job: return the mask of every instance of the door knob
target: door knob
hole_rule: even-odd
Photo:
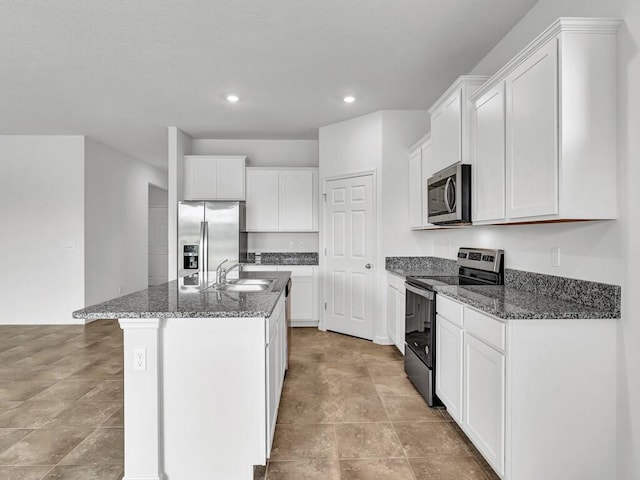
[[[369,263],[368,262],[365,266],[366,269],[371,269],[372,267],[373,266]]]

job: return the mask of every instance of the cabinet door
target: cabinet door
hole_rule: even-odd
[[[422,214],[422,226],[429,226],[433,225],[428,222],[428,195],[427,180],[434,173],[433,168],[433,162],[432,143],[430,139],[421,146],[421,182]]]
[[[184,196],[185,200],[216,200],[218,195],[217,188],[218,179],[217,160],[205,157],[201,158],[190,156],[185,156],[184,165]]]
[[[313,276],[292,276],[291,305],[291,319],[295,321],[300,320],[309,321],[313,320],[313,304],[314,300],[313,289]],[[281,267],[281,270],[286,270],[286,267]]]
[[[396,290],[391,285],[387,285],[387,322],[388,334],[395,344],[396,338],[396,297]]]
[[[461,161],[462,151],[461,153],[462,143],[462,107],[461,103],[462,101],[461,92],[459,89],[445,104],[444,118],[445,126],[445,136],[446,140],[445,147],[445,155],[443,159],[439,160],[441,169]]]
[[[422,189],[421,180],[422,182],[422,172],[421,149],[416,149],[409,157],[408,179],[409,209],[409,224],[411,228],[422,228],[423,224],[423,212]]]
[[[463,429],[490,464],[501,476],[504,472],[505,424],[505,356],[471,335],[465,332],[464,337],[465,372],[464,382],[465,402],[464,422]]]
[[[396,331],[395,342],[396,346],[400,352],[404,355],[405,337],[405,304],[406,298],[405,293],[400,291],[396,291]]]
[[[489,91],[475,102],[473,114],[473,162],[472,171],[473,213],[472,218],[474,222],[493,220],[500,220],[505,218],[505,123],[504,84],[501,83],[493,89]]]
[[[505,79],[506,115],[506,164],[507,186],[507,217],[512,218],[523,218],[537,216],[558,214],[558,189],[559,185],[558,172],[558,110],[557,39],[550,42],[526,60]]]
[[[447,141],[447,124],[445,107],[441,106],[438,110],[434,111],[431,117],[431,132],[432,154],[432,161],[429,176],[431,176],[438,171],[447,166],[445,162],[446,162],[447,149],[446,145]]]
[[[463,336],[462,329],[437,314],[436,323],[436,393],[445,405],[449,413],[458,423],[462,424],[462,388],[463,376],[462,372],[463,364]]]
[[[246,225],[248,231],[277,231],[279,227],[279,172],[276,170],[271,170],[253,169],[249,168],[246,172],[246,182],[247,186],[246,197]]]
[[[317,200],[315,197],[317,192],[316,181],[316,176],[314,170],[281,170],[280,175],[279,187],[280,209],[280,231],[310,231],[317,230]]]
[[[267,393],[266,391],[267,403],[267,423],[266,427],[267,439],[267,456],[269,458],[273,439],[275,431],[277,411],[277,380],[278,360],[279,352],[276,346],[276,335],[274,330],[274,335],[272,335],[266,348],[266,360],[267,364],[266,381]]]
[[[246,162],[244,158],[223,158],[217,159],[217,198],[221,200],[245,200],[245,168]]]

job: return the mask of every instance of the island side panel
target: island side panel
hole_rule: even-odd
[[[558,480],[575,479],[594,480],[615,477],[616,419],[616,319],[545,319],[541,320],[515,320],[508,323],[507,386],[507,431],[512,433],[506,443],[506,480]]]
[[[162,358],[162,405],[164,472],[168,477],[177,479],[216,478],[231,480],[253,479],[253,465],[266,463],[266,451],[265,318],[181,318],[166,320],[161,331]]]
[[[161,464],[159,412],[160,386],[158,355],[159,351],[159,328],[162,322],[159,318],[152,319],[120,319],[119,323],[123,330],[124,344],[124,419],[125,445],[125,475],[123,480],[158,480],[162,479]],[[143,353],[144,358],[136,360],[136,352]]]

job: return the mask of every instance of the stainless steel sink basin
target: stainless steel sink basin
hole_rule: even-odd
[[[241,279],[235,279],[229,280],[225,283],[212,285],[212,289],[217,291],[234,292],[267,292],[271,290],[275,283],[275,279],[258,279],[260,278],[252,279],[243,278]]]
[[[251,279],[243,278],[240,279],[227,280],[227,284],[242,285],[268,285],[274,281],[270,279]]]

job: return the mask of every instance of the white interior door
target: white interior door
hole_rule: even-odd
[[[373,176],[368,175],[326,181],[325,220],[326,272],[325,279],[325,297],[326,301],[325,322],[327,329],[368,339],[373,339],[373,309],[375,278],[372,266],[374,253]]]

